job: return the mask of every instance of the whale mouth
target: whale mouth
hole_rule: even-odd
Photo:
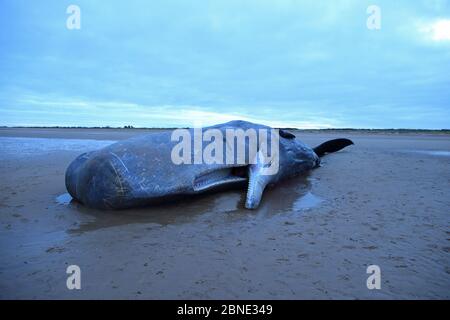
[[[262,195],[266,186],[270,181],[270,177],[266,175],[261,175],[261,168],[264,168],[259,164],[254,165],[248,165],[233,167],[222,168],[217,170],[213,170],[205,173],[197,177],[194,181],[193,187],[195,192],[204,192],[217,189],[241,186],[244,187],[247,183],[246,201],[244,206],[248,209],[256,209],[259,205],[261,201]]]
[[[212,190],[216,188],[227,186],[238,185],[244,182],[248,181],[248,165],[246,166],[230,167],[212,171],[202,175],[198,176],[194,181],[193,187],[195,192],[199,192],[203,191]]]

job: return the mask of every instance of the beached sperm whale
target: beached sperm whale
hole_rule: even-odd
[[[304,173],[320,165],[320,158],[327,153],[338,151],[354,143],[347,139],[338,139],[329,141],[313,149],[307,146],[286,130],[274,130],[269,127],[244,121],[233,121],[201,129],[186,129],[176,134],[172,131],[153,132],[115,143],[97,151],[82,154],[71,163],[67,169],[65,179],[67,190],[74,199],[89,207],[101,209],[121,209],[145,206],[226,188],[247,187],[245,207],[251,209],[258,208],[264,190],[267,185]],[[252,146],[252,134],[244,135],[244,139],[227,139],[230,132],[251,133],[252,129],[257,133],[271,130],[270,134],[256,139],[260,142],[266,138],[266,144],[257,144],[256,149]],[[245,157],[239,158],[238,150],[245,150]],[[232,159],[217,160],[230,154]],[[207,161],[208,155],[217,161]],[[198,133],[201,138],[199,147]],[[213,142],[217,143],[212,149]]]

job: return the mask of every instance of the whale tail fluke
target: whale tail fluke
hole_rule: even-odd
[[[351,140],[347,139],[333,139],[335,140],[330,140],[318,146],[313,149],[317,156],[322,157],[326,154],[336,152],[350,145],[354,144]]]

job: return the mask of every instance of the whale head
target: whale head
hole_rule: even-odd
[[[311,148],[308,147],[296,138],[295,135],[285,130],[280,129],[278,133],[279,147],[277,159],[278,170],[267,170],[269,165],[274,165],[273,161],[264,161],[265,153],[258,152],[256,161],[248,166],[248,185],[245,206],[248,209],[256,209],[260,204],[264,190],[269,185],[274,184],[284,179],[298,175],[320,165],[320,159]]]

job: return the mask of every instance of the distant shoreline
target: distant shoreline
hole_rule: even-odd
[[[308,132],[312,133],[316,132],[321,133],[346,132],[384,134],[403,134],[414,133],[437,134],[444,134],[446,135],[450,134],[450,129],[396,129],[392,128],[380,129],[358,128],[336,128],[314,129],[283,128],[283,129],[302,132]],[[160,127],[137,127],[129,126],[119,127],[105,126],[101,127],[71,126],[0,126],[0,130],[3,129],[67,129],[106,130],[169,130],[180,129],[176,127],[158,128]],[[179,127],[183,129],[188,127]]]

